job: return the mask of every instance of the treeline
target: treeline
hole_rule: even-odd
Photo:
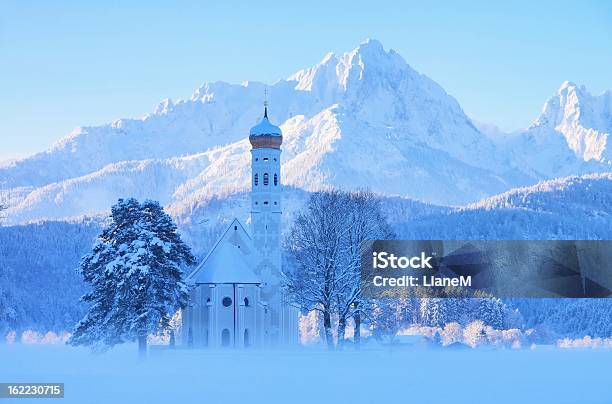
[[[536,328],[546,339],[567,337],[574,338],[581,338],[586,336],[606,338],[612,336],[612,299],[563,299],[552,298],[548,299],[519,299],[509,300],[508,304],[520,312],[525,328]]]
[[[100,229],[99,223],[92,221],[74,223],[57,221],[51,221],[19,226],[0,227],[0,335],[5,335],[10,330],[20,331],[31,330],[41,332],[54,331],[59,332],[70,329],[84,314],[85,307],[79,300],[85,291],[85,287],[80,276],[76,272],[80,259],[91,247],[96,236]]]
[[[77,270],[82,258],[91,251],[97,235],[101,232],[102,222],[86,219],[81,221],[46,221],[32,224],[9,226],[0,226],[0,343],[11,330],[18,335],[25,331],[41,333],[53,332],[60,333],[73,330],[76,323],[83,318],[88,306],[79,300],[86,293],[87,288]],[[190,233],[191,243],[201,247],[196,255],[200,260],[225,227],[219,223],[207,224],[196,227],[197,233]]]

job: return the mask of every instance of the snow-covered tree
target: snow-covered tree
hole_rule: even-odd
[[[158,332],[168,327],[171,316],[188,302],[188,290],[183,281],[182,264],[191,265],[196,262],[188,247],[181,239],[171,218],[157,202],[148,200],[140,204],[135,198],[121,199],[112,208],[111,221],[98,237],[91,253],[84,257],[79,270],[85,280],[91,287],[91,291],[82,297],[84,301],[91,303],[88,313],[77,325],[69,342],[73,345],[111,346],[128,341],[138,340],[140,355],[146,355],[146,339],[148,334]]]
[[[504,313],[505,307],[503,303],[500,299],[496,298],[486,298],[484,299],[479,299],[478,308],[477,318],[483,321],[487,325],[491,326],[495,329],[502,329],[504,324]]]
[[[291,299],[305,311],[316,310],[322,312],[325,338],[329,350],[333,350],[335,346],[332,331],[332,313],[335,303],[337,288],[336,270],[342,251],[342,240],[346,231],[346,222],[342,214],[342,209],[346,199],[344,195],[338,191],[314,193],[309,200],[306,210],[298,213],[292,226],[286,242],[286,248],[294,266],[294,270],[286,273],[286,288]]]
[[[443,330],[441,334],[443,344],[448,345],[452,344],[456,342],[461,342],[463,339],[463,330],[460,324],[456,322],[450,322],[445,325]]]
[[[332,317],[337,317],[337,334],[339,347],[343,343],[348,319],[353,318],[355,323],[355,343],[359,346],[362,308],[361,299],[361,283],[360,270],[362,247],[364,241],[391,237],[392,233],[382,212],[379,201],[372,193],[365,191],[350,192],[328,191],[313,194],[309,200],[306,210],[297,215],[286,242],[290,258],[296,269],[287,274],[287,288],[294,301],[305,310],[318,310],[322,312],[326,338],[329,349],[335,349],[332,330]]]
[[[336,299],[336,307],[338,314],[338,339],[339,347],[343,344],[347,320],[352,317],[355,323],[354,342],[357,350],[360,346],[360,331],[363,312],[365,308],[362,301],[361,280],[360,272],[361,268],[361,258],[363,243],[369,240],[390,239],[395,237],[382,211],[380,200],[372,193],[368,191],[356,191],[347,194],[342,217],[346,231],[342,240],[342,253],[336,271],[337,284]]]
[[[431,298],[422,298],[420,307],[421,311],[422,324],[433,327],[443,327],[448,321],[447,313],[449,300],[445,299],[433,297]]]
[[[0,195],[0,223],[4,217],[4,213],[3,212],[8,209],[8,205],[4,202],[2,195]]]
[[[407,309],[410,304],[410,300],[403,298],[387,298],[376,300],[373,304],[368,316],[372,330],[373,336],[384,343],[392,345],[399,331],[407,325],[407,320],[406,315],[408,311]]]
[[[482,320],[475,320],[466,326],[464,330],[464,339],[465,343],[473,347],[476,347],[486,342],[486,338],[485,325]]]

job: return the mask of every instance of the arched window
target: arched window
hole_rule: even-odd
[[[222,330],[221,339],[221,345],[224,347],[228,347],[230,344],[230,332],[228,329],[224,329]]]
[[[245,329],[244,332],[244,347],[246,348],[250,346],[250,338],[248,329]]]
[[[249,305],[249,300],[246,296],[244,299],[244,306],[248,307]]]
[[[274,186],[277,186],[278,184],[278,176],[275,172],[274,177]]]
[[[254,176],[254,185],[257,186],[258,184],[258,176],[257,172]]]
[[[269,175],[268,173],[264,173],[263,181],[263,185],[266,186],[269,184]]]

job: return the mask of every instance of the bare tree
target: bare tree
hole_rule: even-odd
[[[363,190],[347,194],[343,217],[349,222],[343,239],[342,258],[337,265],[337,286],[336,301],[338,313],[338,346],[342,348],[348,318],[353,318],[355,326],[354,342],[355,348],[359,350],[361,337],[360,330],[363,310],[361,284],[361,258],[363,245],[367,240],[390,239],[395,237],[383,213],[380,200],[372,192]]]
[[[343,247],[342,243],[345,230],[343,226],[345,222],[341,213],[346,196],[338,191],[314,193],[309,200],[306,210],[297,214],[296,218],[286,241],[286,247],[292,260],[295,265],[292,271],[286,273],[286,284],[289,296],[303,309],[320,311],[323,316],[324,329],[326,342],[329,350],[333,350],[335,346],[332,333],[332,312],[334,308],[337,288],[336,269]]]
[[[367,240],[389,238],[392,234],[381,209],[379,200],[371,192],[361,191],[350,193],[335,191],[315,193],[310,199],[306,210],[298,214],[286,242],[286,247],[294,264],[294,270],[287,274],[286,282],[290,297],[305,310],[317,310],[322,312],[327,346],[332,351],[335,347],[332,331],[332,315],[336,316],[338,320],[337,326],[338,346],[342,349],[347,322],[350,318],[354,318],[356,347],[359,347],[362,306],[360,270],[362,243]]]

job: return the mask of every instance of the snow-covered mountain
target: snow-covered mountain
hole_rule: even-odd
[[[495,142],[498,142],[502,143],[507,141],[512,134],[503,131],[496,125],[488,123],[482,122],[472,119],[472,122],[477,129],[482,133],[488,137]]]
[[[498,154],[494,144],[474,127],[454,99],[432,80],[416,72],[394,51],[385,51],[379,42],[370,40],[344,55],[329,54],[318,64],[268,86],[272,120],[281,124],[285,137],[283,149],[283,179],[286,184],[309,190],[331,185],[343,188],[367,187],[386,194],[408,196],[429,201],[452,203],[471,201],[506,189],[516,182],[509,162]],[[159,199],[164,203],[188,203],[204,196],[236,192],[248,188],[249,159],[248,128],[260,118],[264,84],[249,82],[239,85],[218,82],[203,84],[189,100],[162,102],[153,113],[141,119],[123,119],[104,126],[79,128],[48,150],[28,158],[6,164],[0,168],[0,185],[10,190],[13,223],[40,217],[61,217],[99,211],[121,196],[130,195]]]
[[[523,135],[501,145],[479,131],[454,99],[432,80],[414,70],[393,50],[386,51],[378,41],[368,40],[355,49],[342,55],[328,54],[318,64],[268,86],[253,81],[237,85],[220,82],[206,83],[196,90],[191,99],[174,102],[165,99],[152,113],[140,119],[122,119],[104,126],[79,128],[48,150],[24,159],[0,164],[0,186],[10,198],[9,223],[20,223],[39,218],[61,218],[86,214],[92,215],[105,210],[120,197],[155,198],[181,214],[212,198],[223,198],[243,192],[249,188],[250,157],[247,130],[261,118],[261,104],[265,87],[271,102],[270,117],[283,128],[282,180],[292,189],[310,191],[330,186],[348,189],[364,187],[387,196],[407,197],[439,204],[464,204],[545,178],[555,177],[555,172],[570,174],[601,170],[610,157],[604,149],[609,130],[609,93],[605,101],[590,102],[597,97],[581,96],[574,102],[568,91],[557,103],[549,101],[541,118]],[[558,116],[569,102],[577,108],[574,127]],[[588,139],[588,148],[578,141],[575,149],[584,151],[577,157],[571,142],[566,139]],[[584,163],[582,157],[601,156],[598,163]],[[581,103],[589,101],[588,115]]]
[[[526,169],[532,176],[550,178],[589,172],[612,171],[612,146],[608,141],[612,128],[612,91],[607,91],[598,96],[591,95],[584,87],[580,87],[566,80],[559,89],[544,105],[542,112],[530,127],[515,136],[510,136],[505,149],[511,153],[515,162]]]
[[[454,210],[433,212],[408,218],[403,223],[397,222],[396,226],[400,238],[413,239],[443,239],[510,240],[531,239],[540,240],[563,239],[612,239],[612,173],[602,173],[567,177],[544,181],[532,186],[515,189]]]

